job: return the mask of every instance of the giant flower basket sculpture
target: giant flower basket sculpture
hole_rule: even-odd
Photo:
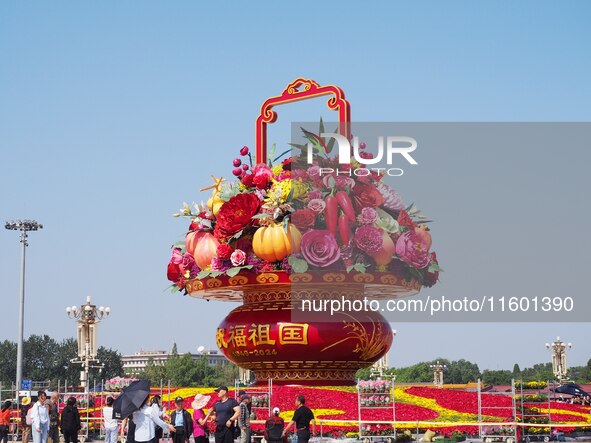
[[[274,149],[267,151],[266,125],[275,121],[278,115],[271,109],[276,105],[329,95],[328,107],[339,112],[339,133],[350,139],[350,108],[342,90],[334,86],[321,86],[312,80],[296,79],[279,96],[266,99],[257,121],[255,162],[247,146],[240,149],[240,157],[233,159],[232,181],[214,177],[214,184],[201,191],[212,191],[206,204],[185,204],[177,216],[190,219],[185,241],[174,245],[167,275],[174,289],[200,299],[243,302],[220,323],[216,333],[216,342],[226,357],[240,366],[255,371],[256,383],[266,383],[270,377],[277,384],[336,385],[354,385],[356,371],[375,362],[389,350],[393,337],[390,326],[380,313],[367,310],[360,312],[339,311],[332,316],[322,312],[302,312],[303,304],[318,306],[335,299],[352,300],[390,298],[417,294],[423,286],[432,286],[438,281],[439,270],[429,231],[415,206],[405,207],[399,194],[374,173],[362,176],[321,173],[337,166],[333,140],[326,143],[318,134],[305,131],[304,135],[315,147],[311,164],[304,144],[275,156]],[[361,155],[372,156],[361,143]]]

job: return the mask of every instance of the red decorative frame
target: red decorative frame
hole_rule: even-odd
[[[288,85],[280,96],[268,98],[261,107],[261,111],[256,122],[256,163],[266,163],[267,159],[267,124],[277,121],[277,113],[272,110],[273,106],[329,95],[334,95],[328,100],[327,105],[329,109],[338,111],[339,117],[339,132],[350,139],[350,104],[345,98],[344,92],[338,87],[333,85],[321,86],[313,80],[309,79],[298,78]]]

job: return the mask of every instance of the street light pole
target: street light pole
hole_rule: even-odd
[[[444,364],[440,364],[438,360],[436,364],[432,364],[428,367],[433,370],[434,376],[434,385],[438,388],[442,388],[443,386],[443,376],[444,370],[448,367]]]
[[[97,368],[102,369],[103,366],[97,358],[98,345],[97,340],[97,327],[99,322],[104,318],[109,316],[111,311],[109,307],[98,307],[91,302],[91,297],[88,296],[84,305],[79,308],[75,305],[66,308],[67,317],[77,320],[78,359],[72,359],[72,363],[83,365],[80,378],[81,384],[84,388],[86,393],[88,393],[88,376],[91,368]]]
[[[25,276],[26,248],[28,245],[28,231],[36,231],[44,227],[34,220],[17,220],[4,223],[7,230],[21,230],[20,238],[21,248],[21,272],[20,287],[19,310],[18,336],[17,347],[16,378],[16,387],[17,393],[21,388],[23,364],[24,330],[24,318],[25,296]]]
[[[568,379],[567,352],[567,350],[572,348],[572,343],[564,343],[558,336],[553,343],[546,343],[545,345],[547,349],[551,350],[552,354],[552,362],[553,374],[557,379],[560,384]]]

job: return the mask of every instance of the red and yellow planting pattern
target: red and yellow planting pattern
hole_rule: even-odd
[[[434,429],[441,433],[447,433],[457,429],[472,434],[478,433],[478,394],[473,392],[425,387],[400,387],[395,389],[396,429]],[[297,395],[304,395],[308,406],[314,411],[316,417],[322,424],[322,430],[324,434],[341,435],[358,430],[358,402],[357,393],[354,387],[326,387],[274,386],[270,406],[280,408],[282,417],[288,422],[292,418],[295,408],[294,402]],[[591,425],[590,407],[554,402],[550,402],[550,414],[552,425]],[[482,393],[483,420],[487,422],[513,422],[512,403],[510,397]],[[393,408],[389,405],[382,408],[362,409],[362,422],[364,427],[379,433],[385,430],[392,430]],[[192,413],[191,402],[196,394],[212,395],[205,409],[210,409],[218,398],[213,388],[176,388],[163,394],[164,405],[169,410],[173,408],[173,399],[179,396],[185,399],[184,407]],[[541,403],[527,403],[525,406],[542,414],[548,414],[548,402]],[[96,417],[100,417],[103,397],[97,397],[91,413]],[[267,419],[267,408],[252,408],[257,416],[257,421]],[[255,422],[253,430],[262,430],[262,424]],[[235,395],[232,389],[230,395]],[[154,394],[161,392],[154,390]],[[316,430],[320,430],[319,423]]]

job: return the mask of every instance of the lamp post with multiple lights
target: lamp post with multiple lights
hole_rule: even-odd
[[[547,349],[551,350],[552,354],[552,367],[554,375],[560,383],[569,379],[567,374],[568,370],[567,361],[567,350],[572,348],[572,343],[565,343],[560,340],[560,337],[557,337],[555,341],[551,344],[547,342],[545,345]]]
[[[430,369],[432,369],[434,374],[434,385],[439,388],[442,388],[443,384],[443,374],[445,369],[447,368],[446,365],[442,364],[441,365],[439,361],[436,362],[438,363],[430,365]]]
[[[17,352],[16,373],[16,387],[17,391],[21,389],[23,362],[23,346],[24,324],[25,287],[25,268],[26,250],[29,231],[36,231],[44,227],[36,221],[27,219],[23,220],[9,221],[5,223],[5,228],[9,230],[21,231],[20,239],[21,245],[21,271],[20,290],[19,315]]]
[[[67,316],[77,321],[78,358],[72,360],[72,363],[81,364],[83,369],[80,374],[80,380],[86,394],[88,391],[88,377],[90,368],[98,368],[102,370],[103,366],[97,357],[98,344],[97,343],[97,327],[99,322],[104,318],[110,315],[110,307],[97,307],[91,303],[91,297],[88,296],[85,304],[79,307],[75,305],[66,308]]]

